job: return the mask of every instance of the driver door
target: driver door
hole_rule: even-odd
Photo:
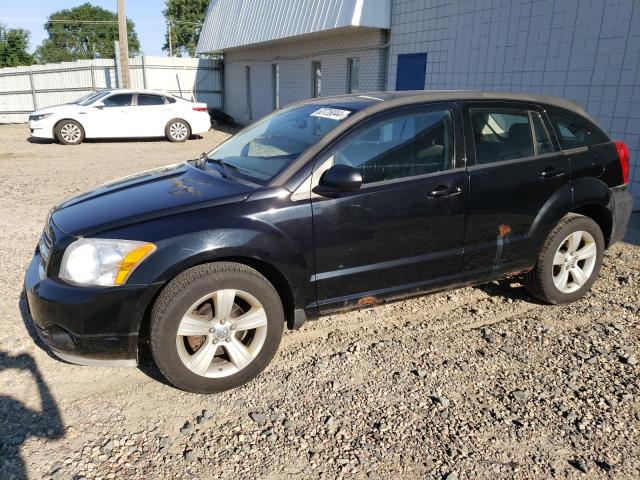
[[[463,246],[467,192],[467,176],[463,163],[463,139],[458,108],[453,102],[409,107],[385,113],[365,122],[320,158],[317,167],[324,170],[333,163],[349,165],[359,170],[363,178],[361,189],[331,198],[314,195],[312,199],[316,260],[315,282],[321,311],[329,311],[353,304],[377,301],[377,297],[390,297],[413,291],[430,289],[457,276]]]
[[[85,122],[86,126],[87,137],[96,138],[105,138],[132,137],[136,136],[136,126],[133,117],[133,93],[117,93],[102,99],[103,107],[97,108],[92,108],[88,113],[88,121]]]

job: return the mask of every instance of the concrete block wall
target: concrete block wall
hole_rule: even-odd
[[[613,138],[624,140],[631,150],[632,193],[636,198],[635,209],[640,207],[640,0],[393,0],[388,77],[389,89],[395,89],[398,54],[427,52],[425,89],[473,89],[542,93],[564,97],[580,103]]]
[[[327,96],[347,93],[348,84],[348,58],[358,57],[360,61],[360,91],[377,91],[385,89],[386,74],[387,48],[382,48],[387,42],[387,32],[379,29],[345,28],[321,34],[282,41],[265,46],[235,49],[224,52],[225,78],[225,111],[240,123],[247,124],[271,112],[273,108],[272,64],[279,63],[280,75],[280,106],[312,97],[312,61],[321,61],[322,82],[321,95]],[[249,118],[246,85],[246,65],[251,66],[251,98],[253,118]]]

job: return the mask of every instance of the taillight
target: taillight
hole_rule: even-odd
[[[206,112],[207,110],[207,108],[205,107],[194,107],[192,108],[194,111],[201,112]]]
[[[630,157],[629,150],[626,144],[622,141],[616,140],[614,143],[616,147],[617,152],[621,168],[623,180],[623,184],[627,184],[629,181],[629,163]]]

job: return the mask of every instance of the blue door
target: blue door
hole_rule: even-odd
[[[396,91],[407,90],[423,90],[425,86],[425,78],[427,59],[427,53],[415,53],[413,54],[402,54],[398,55],[398,59],[396,83]]]

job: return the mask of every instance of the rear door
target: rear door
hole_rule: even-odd
[[[321,310],[330,310],[363,300],[363,296],[382,297],[439,284],[458,273],[463,239],[467,191],[466,172],[462,164],[464,147],[459,112],[455,104],[443,103],[405,108],[385,113],[363,123],[320,158],[318,164],[321,170],[333,164],[347,164],[359,169],[365,182],[358,191],[343,194],[337,198],[314,197],[312,201],[317,272],[314,277]]]
[[[136,96],[136,103],[133,109],[131,109],[131,118],[135,125],[135,135],[143,137],[157,137],[164,136],[164,130],[169,120],[171,120],[170,107],[166,102],[165,97],[161,95],[146,93],[138,93]]]
[[[562,154],[552,140],[551,127],[542,107],[528,104],[495,102],[467,102],[462,105],[469,162],[468,170],[469,174],[470,192],[462,270],[469,274],[498,276],[530,266],[533,254],[528,241],[529,231],[536,217],[549,198],[569,180],[570,167],[568,158]]]

